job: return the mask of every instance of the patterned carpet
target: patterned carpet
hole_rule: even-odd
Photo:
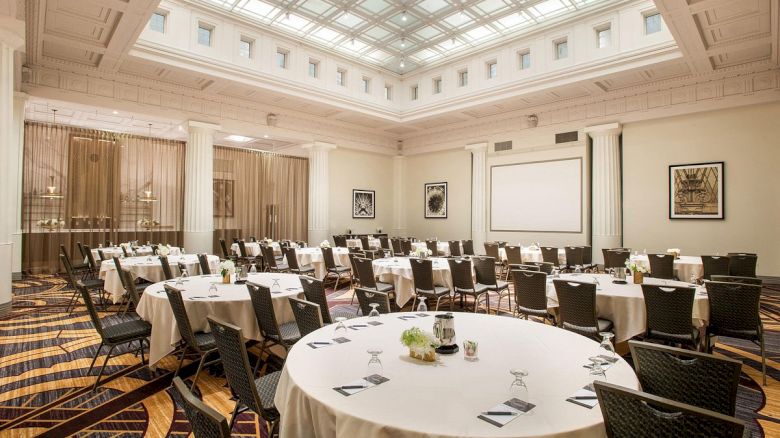
[[[83,306],[69,315],[65,311],[73,292],[64,281],[56,276],[33,276],[14,284],[13,313],[0,321],[0,437],[167,437],[186,437],[190,430],[182,411],[175,409],[171,397],[167,392],[176,362],[173,356],[165,358],[154,372],[143,366],[132,351],[120,351],[105,370],[110,375],[95,393],[89,391],[96,377],[84,375],[100,341]],[[716,353],[740,359],[745,363],[738,398],[737,416],[747,422],[753,437],[780,436],[780,292],[780,281],[766,286],[761,310],[767,332],[768,368],[768,386],[760,387],[760,358],[758,348],[751,343],[732,340],[717,345]],[[206,402],[229,418],[234,405],[224,379],[216,369],[199,377],[198,387]],[[252,413],[243,413],[233,431],[234,436],[267,436],[261,421]],[[354,310],[350,304],[351,292],[343,289],[329,294],[331,305]],[[188,364],[183,371],[183,377],[194,375],[195,367]],[[110,320],[120,318],[113,310],[102,314]]]

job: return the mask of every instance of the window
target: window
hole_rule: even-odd
[[[563,59],[567,57],[568,55],[568,45],[567,40],[562,40],[555,43],[555,58],[558,59]]]
[[[288,63],[289,53],[287,50],[281,49],[277,49],[277,51],[276,58],[278,67],[283,69],[287,69],[288,67]]]
[[[531,58],[530,51],[523,51],[525,52],[521,52],[518,54],[519,60],[519,68],[522,70],[529,69],[531,66]]]
[[[339,68],[336,73],[336,81],[337,85],[341,86],[345,86],[346,84],[346,70]]]
[[[644,16],[645,30],[645,34],[650,34],[662,31],[662,19],[660,13],[656,12]]]
[[[418,93],[419,89],[418,85],[415,85],[411,87],[410,91],[411,91],[410,95],[410,99],[414,101],[418,99]]]
[[[165,32],[166,14],[159,12],[154,12],[150,20],[149,26],[152,31],[163,33]]]
[[[370,94],[370,82],[371,82],[370,78],[366,77],[362,77],[362,88],[364,93]]]
[[[240,56],[248,59],[252,57],[252,53],[253,41],[247,38],[242,37],[239,42],[239,54]]]
[[[597,39],[597,43],[599,48],[605,48],[611,45],[611,27],[603,27],[596,29]]]
[[[487,77],[488,79],[492,79],[496,77],[497,75],[497,62],[495,61],[491,61],[486,64],[487,72]]]
[[[392,86],[388,85],[385,85],[384,90],[384,95],[386,100],[392,100]]]
[[[464,87],[468,85],[468,70],[464,69],[465,70],[460,70],[458,73],[458,84],[460,87]]]
[[[198,44],[210,47],[212,46],[213,26],[208,25],[203,23],[199,23],[198,28],[198,32],[197,36],[198,40]]]
[[[441,93],[442,89],[442,79],[439,77],[435,78],[434,78],[432,82],[433,94],[437,94]]]
[[[318,78],[319,76],[319,61],[311,59],[309,59],[308,68],[308,73],[310,77],[314,78]]]

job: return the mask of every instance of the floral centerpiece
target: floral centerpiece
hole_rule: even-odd
[[[273,243],[273,239],[269,238],[267,238],[266,237],[265,242],[267,245],[271,245]]]
[[[220,273],[222,277],[223,283],[228,284],[230,283],[230,278],[231,274],[235,273],[235,264],[230,260],[225,260],[220,263],[219,267]]]
[[[144,218],[137,220],[137,225],[141,227],[146,229],[150,229],[160,225],[159,221],[152,219]]]
[[[429,362],[434,362],[436,356],[435,349],[440,346],[440,342],[436,339],[432,333],[426,332],[417,327],[413,327],[402,332],[401,337],[401,343],[409,348],[409,353],[410,357]]]
[[[46,219],[42,219],[37,222],[38,226],[51,230],[59,229],[65,225],[65,221],[61,218],[48,218]]]
[[[647,269],[642,265],[628,259],[627,259],[625,263],[626,268],[633,273],[633,279],[635,284],[642,284],[644,275],[647,273]]]
[[[169,255],[171,251],[169,246],[161,244],[159,244],[157,248],[157,254],[163,256],[167,256]]]
[[[331,247],[329,241],[327,240],[325,240],[320,243],[320,248],[329,248]]]
[[[673,255],[675,259],[675,260],[680,258],[681,250],[678,248],[670,248],[666,250],[667,254]]]
[[[419,248],[414,251],[414,254],[419,258],[424,259],[430,256],[432,256],[432,251],[426,248]]]

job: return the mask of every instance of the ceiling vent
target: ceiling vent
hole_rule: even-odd
[[[494,145],[494,151],[497,152],[505,151],[513,149],[512,148],[512,141],[504,141],[502,142],[496,142]]]
[[[555,136],[555,143],[557,144],[578,141],[578,131],[570,131],[572,132],[558,133]]]

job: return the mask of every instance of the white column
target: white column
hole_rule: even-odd
[[[486,201],[486,172],[487,150],[487,143],[467,144],[466,149],[471,151],[472,155],[472,205],[471,209],[472,223],[472,237],[475,254],[480,254],[484,253],[484,245],[486,238],[486,210],[487,206]]]
[[[22,226],[21,215],[23,198],[22,189],[23,164],[25,107],[28,95],[24,93],[16,92],[14,98],[13,123],[12,135],[15,140],[10,144],[9,161],[5,169],[6,179],[7,184],[12,185],[8,189],[14,191],[15,198],[11,225],[13,229],[11,239],[13,244],[12,265],[12,274],[15,280],[21,279],[22,265]]]
[[[392,236],[404,236],[407,234],[406,227],[405,189],[406,175],[406,157],[402,155],[396,155],[393,160],[393,219]]]
[[[592,243],[593,263],[603,264],[602,249],[622,246],[622,208],[620,135],[622,131],[621,125],[617,123],[588,127],[584,130],[592,139]]]
[[[213,216],[213,153],[214,133],[222,128],[218,125],[194,121],[188,121],[188,139],[185,156],[184,237],[184,247],[189,253],[198,252],[214,253],[213,242],[214,223]]]
[[[315,142],[311,144],[302,146],[309,154],[308,230],[308,245],[315,246],[325,240],[329,240],[329,152],[337,147],[333,143]]]

